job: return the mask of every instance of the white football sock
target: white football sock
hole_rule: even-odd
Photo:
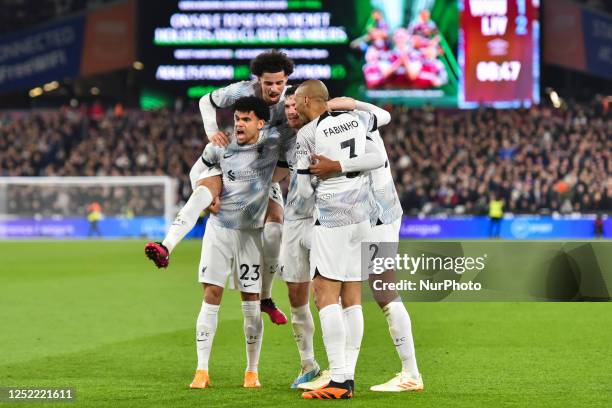
[[[188,201],[181,209],[178,213],[175,219],[171,225],[162,243],[168,250],[171,253],[176,246],[195,225],[199,216],[212,202],[213,198],[207,187],[202,186],[198,186],[192,193]]]
[[[354,380],[355,369],[359,353],[364,331],[364,322],[362,309],[362,305],[354,305],[343,309],[343,315],[346,333],[345,354],[345,375],[347,380]]]
[[[278,266],[281,240],[282,238],[282,224],[274,222],[266,222],[264,226],[262,234],[263,246],[263,268],[261,294],[261,299],[267,299],[271,298],[271,290],[274,277]]]
[[[332,380],[339,383],[343,383],[346,380],[345,375],[345,350],[346,334],[344,326],[342,309],[340,305],[336,304],[333,304],[323,307],[319,312],[323,341],[326,349],[330,370]]]
[[[211,305],[203,301],[200,312],[197,319],[196,328],[196,346],[198,362],[197,365],[197,369],[202,370],[208,370],[209,359],[217,326],[219,305]]]
[[[263,336],[264,327],[261,315],[260,305],[260,301],[242,301],[242,308],[244,316],[244,331],[246,343],[247,365],[246,371],[257,372],[259,359]]]
[[[416,361],[414,342],[411,327],[411,320],[407,311],[399,296],[383,308],[383,312],[388,322],[390,335],[396,348],[402,364],[402,371],[409,373],[414,378],[419,378],[419,373]]]
[[[311,370],[315,367],[316,363],[314,356],[313,339],[315,328],[313,318],[308,304],[296,308],[292,307],[291,310],[291,321],[293,329],[294,338],[297,345],[301,360],[301,365],[302,371],[306,372]]]

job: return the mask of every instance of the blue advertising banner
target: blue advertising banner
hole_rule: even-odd
[[[582,15],[587,67],[587,71],[603,77],[612,79],[612,17],[604,14],[594,12],[587,9],[582,9]]]
[[[595,237],[595,220],[590,218],[561,218],[530,216],[525,216],[503,219],[499,226],[499,234],[487,216],[443,219],[403,218],[400,234],[400,238],[427,239],[486,239],[492,237],[498,237],[504,239],[591,239]],[[612,238],[612,219],[607,219],[604,226],[604,236]]]
[[[107,217],[94,226],[83,218],[71,218],[58,220],[50,219],[23,219],[0,221],[0,239],[25,238],[86,238],[90,236],[105,238],[137,238],[160,239],[165,235],[166,229],[164,217],[137,217],[131,218]],[[552,217],[522,216],[503,219],[500,225],[499,238],[520,240],[525,239],[595,239],[595,220],[590,218],[558,219]],[[487,216],[441,219],[427,218],[421,219],[407,217],[403,219],[400,231],[400,238],[417,239],[487,239],[496,234]],[[186,238],[202,239],[207,219],[200,219]],[[604,238],[612,239],[612,217],[604,220]]]
[[[73,218],[57,220],[49,219],[36,220],[32,219],[23,219],[0,221],[0,238],[84,238],[88,237],[113,238],[158,238],[164,236],[166,227],[164,217],[138,217],[130,218],[108,217],[93,225],[83,218]]]
[[[38,28],[11,34],[0,38],[0,93],[20,89],[41,85],[48,82],[78,75],[80,66],[85,16],[80,16]]]

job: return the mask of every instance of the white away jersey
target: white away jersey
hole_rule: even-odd
[[[256,79],[251,81],[241,81],[216,90],[208,95],[212,104],[216,108],[230,108],[239,98],[250,96],[262,97],[261,90],[261,86]],[[284,112],[284,95],[281,97],[279,102],[269,107],[270,111],[270,119],[268,123],[272,127],[278,126],[286,122],[286,116]]]
[[[294,132],[292,137],[286,139],[286,158],[290,171],[290,177],[284,212],[284,218],[288,220],[298,220],[308,218],[312,218],[314,210],[314,204],[315,200],[313,195],[306,199],[302,198],[298,193],[297,182],[298,169],[296,151],[296,142],[297,136]]]
[[[227,147],[220,147],[209,143],[206,147],[201,159],[208,167],[219,166],[222,172],[223,188],[220,195],[221,208],[219,214],[211,214],[210,222],[221,227],[233,229],[251,229],[263,227],[264,219],[268,202],[268,196],[274,170],[279,160],[280,135],[277,129],[266,126],[261,132],[259,139],[254,145],[239,145],[232,141]]]
[[[384,154],[385,160],[385,166],[369,172],[372,199],[373,203],[372,208],[373,211],[371,219],[373,225],[379,224],[391,224],[396,220],[402,216],[403,212],[395,186],[391,171],[387,153],[381,136],[378,131],[373,131],[370,136],[377,147]]]
[[[336,111],[326,112],[318,118],[304,126],[298,133],[296,148],[298,167],[298,172],[306,172],[310,164],[310,158],[312,154],[322,155],[332,160],[342,160],[359,156],[365,153],[366,147],[366,139],[370,131],[376,130],[376,117],[370,113],[358,111]],[[319,181],[315,189],[315,223],[328,227],[336,227],[359,223],[369,219],[370,207],[368,200],[369,190],[367,174],[357,172],[349,173]]]

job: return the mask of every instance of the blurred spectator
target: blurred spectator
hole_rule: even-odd
[[[489,220],[490,218],[489,237],[492,238],[497,238],[500,236],[502,219],[503,219],[504,211],[503,212],[504,201],[499,198],[497,192],[491,196],[489,204]]]
[[[601,214],[597,214],[594,225],[594,234],[596,238],[601,238],[604,234],[604,222]]]
[[[392,122],[380,130],[384,138],[401,202],[407,214],[487,214],[490,194],[497,191],[507,213],[607,213],[611,212],[612,170],[612,111],[605,109],[604,98],[599,97],[590,104],[569,104],[565,110],[542,107],[513,110],[482,109],[470,111],[392,108]],[[90,120],[87,113],[67,108],[56,111],[45,111],[0,113],[0,176],[85,176],[168,175],[178,180],[181,199],[187,199],[191,191],[188,176],[191,166],[201,153],[206,142],[199,112],[184,110],[179,114],[164,110],[149,112],[114,109],[105,110],[100,107],[99,120]],[[163,207],[162,190],[117,187],[104,189],[58,191],[49,187],[33,192],[30,187],[9,190],[9,195],[22,204],[9,204],[9,210],[24,214],[44,210],[42,202],[66,214],[81,214],[88,203],[93,201],[104,202],[106,215],[134,214],[139,215],[159,214]],[[35,197],[23,204],[18,197]],[[81,201],[76,200],[79,194],[85,195]]]
[[[90,203],[87,209],[88,212],[87,217],[89,224],[88,236],[90,237],[95,234],[101,237],[102,235],[98,225],[98,222],[103,219],[102,209],[99,203],[94,201],[95,202]]]

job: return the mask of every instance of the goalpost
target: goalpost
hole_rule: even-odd
[[[175,179],[164,176],[99,176],[94,177],[0,177],[0,238],[17,237],[85,237],[89,236],[116,237],[153,237],[161,235],[172,221],[178,197],[178,185]]]

